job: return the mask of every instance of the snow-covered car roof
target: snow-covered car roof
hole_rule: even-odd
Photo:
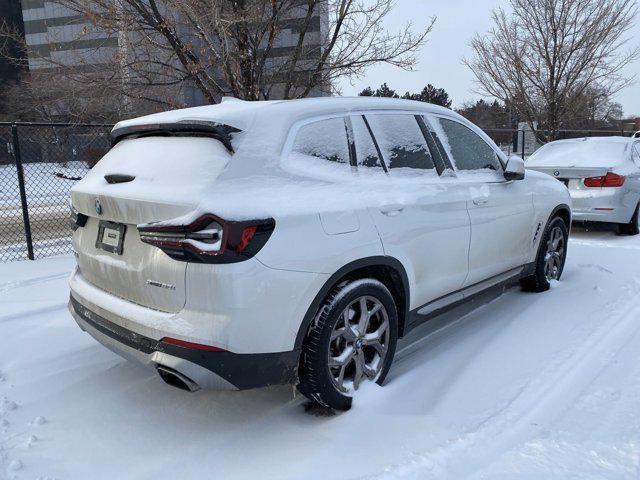
[[[111,133],[116,140],[122,133],[130,134],[138,129],[142,131],[162,129],[163,125],[172,128],[177,124],[188,125],[207,125],[212,128],[226,130],[231,129],[236,132],[229,139],[233,150],[246,160],[229,167],[233,172],[243,166],[255,169],[259,165],[268,165],[276,160],[293,125],[311,118],[356,112],[387,111],[406,111],[426,114],[431,113],[447,115],[460,120],[490,142],[486,134],[458,114],[446,108],[423,102],[399,99],[371,97],[320,97],[304,99],[269,101],[245,101],[227,97],[219,104],[176,110],[154,114],[118,122]]]
[[[261,123],[270,123],[285,119],[287,124],[312,116],[325,115],[336,113],[363,110],[403,110],[422,111],[426,113],[445,113],[449,115],[458,116],[453,111],[439,106],[422,102],[401,99],[370,97],[321,97],[314,98],[291,100],[265,101],[245,101],[232,98],[224,98],[220,104],[168,111],[122,121],[116,124],[114,131],[121,129],[151,124],[160,124],[192,122],[207,122],[224,124],[245,131],[249,129],[253,122],[257,119]]]

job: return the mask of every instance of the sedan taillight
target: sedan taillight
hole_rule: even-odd
[[[265,245],[275,227],[274,219],[247,221],[226,221],[212,214],[206,214],[187,225],[160,225],[148,224],[138,226],[141,241],[159,248],[171,257],[177,260],[205,263],[236,263],[252,257]]]
[[[604,176],[585,178],[584,181],[584,185],[587,187],[622,187],[627,177],[610,172],[609,172]]]

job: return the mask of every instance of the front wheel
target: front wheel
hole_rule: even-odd
[[[559,280],[563,271],[566,257],[568,238],[568,228],[563,219],[559,217],[555,217],[549,223],[541,241],[535,263],[535,269],[533,274],[520,280],[520,283],[525,290],[538,292],[547,291],[550,287],[551,281],[555,280]]]
[[[301,357],[299,390],[306,397],[324,406],[339,410],[348,410],[351,406],[353,395],[362,383],[369,381],[382,383],[391,365],[396,348],[398,316],[393,297],[384,284],[374,279],[359,279],[340,283],[332,290],[320,308],[305,340]]]

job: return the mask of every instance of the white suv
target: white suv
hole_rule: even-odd
[[[118,353],[156,368],[167,383],[190,390],[205,387],[244,389],[276,384],[296,384],[305,396],[336,409],[349,409],[353,394],[363,380],[382,382],[391,365],[397,340],[417,325],[491,288],[518,279],[529,290],[544,290],[563,273],[571,215],[569,194],[563,183],[538,172],[524,172],[523,160],[506,157],[482,131],[450,110],[419,102],[368,98],[328,98],[290,101],[248,102],[230,99],[216,105],[163,113],[118,123],[113,131],[114,146],[72,191],[72,218],[77,267],[71,279],[70,309],[81,328]]]

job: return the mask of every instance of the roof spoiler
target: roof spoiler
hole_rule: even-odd
[[[214,138],[220,141],[230,153],[235,153],[231,142],[233,134],[241,132],[241,130],[231,126],[214,122],[194,121],[182,121],[174,123],[165,123],[143,124],[121,127],[117,127],[111,132],[112,138],[112,147],[125,138],[139,138],[149,136],[202,136]]]

